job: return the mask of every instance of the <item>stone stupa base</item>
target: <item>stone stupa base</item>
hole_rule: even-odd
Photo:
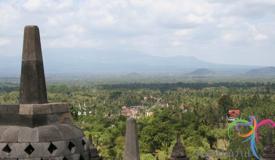
[[[275,160],[275,146],[268,146],[264,148],[263,159],[264,160]]]
[[[89,141],[84,136],[81,130],[73,125],[71,119],[67,105],[63,103],[47,103],[45,104],[32,104],[10,105],[4,105],[0,106],[0,119],[4,118],[5,122],[1,121],[0,128],[0,155],[1,159],[35,159],[39,160],[44,159],[59,160],[88,160],[90,156]]]

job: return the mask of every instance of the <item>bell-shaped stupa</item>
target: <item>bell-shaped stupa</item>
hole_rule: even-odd
[[[90,142],[85,138],[82,131],[72,124],[72,120],[67,103],[48,103],[42,55],[39,31],[38,26],[25,26],[22,62],[22,68],[21,72],[19,105],[0,105],[0,159],[10,160],[22,159],[31,159],[64,160],[88,160],[96,156],[91,154],[89,146],[90,146]]]

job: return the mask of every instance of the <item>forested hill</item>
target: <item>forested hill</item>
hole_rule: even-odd
[[[198,69],[197,69],[189,73],[188,74],[188,75],[195,76],[210,76],[216,74],[215,72],[209,69],[205,68],[200,68]]]
[[[180,88],[200,89],[206,88],[209,87],[218,87],[237,88],[249,88],[266,86],[270,88],[271,88],[275,89],[275,83],[269,83],[249,82],[221,82],[211,83],[203,82],[189,83],[185,83],[180,82],[176,83],[137,83],[117,84],[113,84],[99,85],[106,89],[151,89],[170,90],[174,90]]]
[[[247,72],[246,74],[252,76],[275,76],[275,67],[265,67],[261,68],[253,69]]]

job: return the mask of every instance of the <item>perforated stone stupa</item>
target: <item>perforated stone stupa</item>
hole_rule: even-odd
[[[20,105],[0,105],[0,159],[31,159],[40,160],[44,159],[59,160],[79,160],[98,159],[98,155],[91,155],[90,148],[89,149],[90,143],[84,136],[81,130],[73,125],[67,103],[48,103],[47,96],[42,54],[40,41],[39,28],[36,26],[26,26],[24,32],[24,38],[20,87]]]
[[[171,155],[170,160],[188,160],[190,159],[186,156],[184,147],[180,140],[180,136],[178,134],[177,139],[177,140],[172,150],[172,151]]]
[[[267,145],[264,147],[263,160],[274,160],[275,158],[275,146],[273,142],[273,132],[275,132],[271,129],[270,128],[268,134],[266,138],[267,138]]]

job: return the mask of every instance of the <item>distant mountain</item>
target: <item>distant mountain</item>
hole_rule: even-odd
[[[246,74],[252,76],[275,76],[275,67],[264,67],[262,68],[252,69],[247,72]]]
[[[185,74],[199,68],[207,68],[216,72],[225,72],[231,74],[237,74],[244,73],[256,66],[231,65],[219,64],[206,62],[191,56],[179,56],[167,57],[155,56],[127,51],[118,52],[97,50],[85,49],[43,49],[44,66],[46,75],[49,74],[84,74],[84,75],[97,73],[108,73],[106,74],[115,73],[149,73],[147,74],[156,73],[168,73]],[[21,53],[14,56],[7,56],[1,55],[0,62],[0,76],[15,75],[20,76],[21,57]]]
[[[188,74],[188,75],[195,76],[210,76],[215,74],[215,72],[209,69],[205,68],[200,68],[198,69],[197,69],[189,73]]]

